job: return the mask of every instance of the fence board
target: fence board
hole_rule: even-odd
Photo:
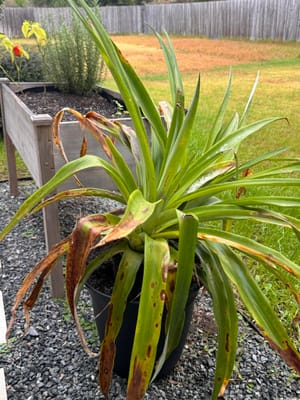
[[[107,30],[111,33],[142,33],[144,28],[143,11],[144,6],[129,6],[123,7],[113,6],[101,7],[101,17],[104,24]]]
[[[222,0],[213,2],[158,4],[148,4],[136,6],[107,6],[100,9],[102,19],[107,30],[111,33],[151,33],[151,27],[160,32],[165,30],[172,34],[184,35],[205,36],[211,38],[236,38],[290,40],[300,40],[300,0]],[[24,19],[38,21],[47,26],[50,20],[59,25],[61,20],[68,21],[72,15],[69,8],[8,8],[4,9],[4,17],[0,22],[0,31],[15,37],[20,34],[20,27]]]

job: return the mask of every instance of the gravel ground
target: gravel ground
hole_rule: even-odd
[[[4,366],[9,400],[45,400],[49,399],[88,400],[104,399],[97,387],[97,360],[88,357],[81,348],[74,326],[62,301],[52,301],[47,286],[32,313],[31,328],[27,335],[23,335],[23,320],[20,312],[13,330],[9,349],[0,346],[0,368]],[[189,337],[178,365],[170,376],[151,385],[145,398],[149,400],[190,400],[209,399],[213,380],[216,344],[215,326],[213,321],[210,302],[207,296],[200,293],[196,300],[194,315]],[[226,399],[244,399],[292,400],[300,399],[300,381],[270,348],[266,342],[250,327],[241,318],[239,348],[234,372],[226,393]],[[41,213],[23,221],[0,244],[0,257],[2,264],[0,275],[0,288],[3,292],[7,321],[9,318],[9,310],[22,277],[40,257],[45,254],[45,248]],[[29,182],[22,182],[21,193],[16,199],[10,197],[7,183],[0,183],[0,230],[4,226],[24,199],[32,191],[33,185]],[[84,202],[64,202],[61,206],[62,231],[66,232],[71,229],[72,222],[80,212],[91,210],[96,206],[96,201]],[[111,391],[111,399],[120,400],[125,399],[126,382],[115,376]],[[90,302],[87,294],[83,293],[80,305],[82,316],[88,322],[90,318]],[[92,346],[99,345],[89,330],[87,335]],[[97,205],[98,209],[106,205],[102,203]]]

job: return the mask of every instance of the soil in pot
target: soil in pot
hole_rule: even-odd
[[[140,284],[136,282],[129,296],[129,300],[124,315],[123,324],[116,341],[116,345],[117,349],[114,368],[114,372],[124,378],[128,377],[131,353],[135,331],[135,327],[137,319],[139,303],[138,299]],[[105,332],[105,325],[107,317],[107,306],[109,302],[112,289],[114,264],[105,263],[96,271],[92,274],[87,283],[87,288],[91,296],[98,333],[101,341],[103,340]],[[169,374],[173,369],[177,363],[181,355],[187,336],[192,317],[194,301],[199,290],[198,286],[194,284],[191,289],[185,312],[185,322],[183,332],[179,344],[173,351],[170,356],[165,362],[157,378],[161,378]],[[156,359],[158,359],[163,350],[165,336],[164,331],[162,328],[159,340]],[[141,282],[143,273],[139,271],[139,275],[136,280]],[[164,326],[166,315],[166,311],[164,311],[162,326]]]
[[[87,113],[89,111],[95,111],[108,118],[118,118],[129,115],[124,114],[122,102],[118,99],[115,99],[111,96],[107,96],[103,95],[98,92],[93,92],[89,95],[78,95],[60,92],[51,86],[45,88],[41,87],[32,89],[27,89],[22,92],[17,94],[19,98],[23,101],[32,112],[36,114],[49,114],[52,118],[61,109],[65,107],[73,108],[83,114]],[[63,120],[75,120],[75,118],[70,114],[66,113]]]

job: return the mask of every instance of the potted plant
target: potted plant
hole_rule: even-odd
[[[230,379],[236,354],[238,330],[235,294],[239,296],[268,342],[295,371],[300,375],[300,356],[281,322],[244,263],[244,254],[258,262],[277,275],[296,298],[298,293],[289,276],[300,278],[300,267],[279,252],[253,240],[230,231],[228,221],[242,220],[246,223],[252,220],[292,229],[299,238],[300,219],[287,214],[287,207],[300,207],[300,198],[290,197],[241,195],[248,187],[277,186],[294,187],[300,184],[299,178],[290,175],[299,171],[300,160],[285,159],[279,167],[277,157],[283,149],[260,155],[240,164],[236,152],[241,142],[255,132],[281,118],[269,118],[246,125],[246,119],[252,99],[256,82],[241,118],[237,114],[224,126],[224,119],[230,89],[231,79],[211,132],[202,148],[193,153],[189,146],[197,115],[200,86],[199,79],[190,106],[185,108],[183,86],[170,39],[165,43],[160,35],[156,34],[163,50],[168,68],[172,100],[172,106],[164,102],[157,108],[141,80],[110,38],[99,19],[83,0],[79,0],[80,9],[73,1],[68,1],[90,34],[112,74],[132,119],[134,129],[108,120],[93,112],[83,116],[71,110],[78,118],[82,126],[87,127],[97,136],[107,157],[85,155],[64,165],[53,178],[26,200],[1,234],[0,240],[27,214],[65,197],[91,195],[113,199],[122,204],[120,208],[104,214],[93,214],[79,220],[70,236],[55,245],[46,257],[37,264],[25,278],[17,294],[8,331],[13,323],[16,311],[29,289],[33,287],[24,305],[25,318],[29,325],[29,312],[34,304],[55,260],[67,253],[65,278],[68,303],[83,345],[87,347],[76,310],[76,304],[82,288],[92,274],[105,263],[110,262],[110,271],[116,271],[99,359],[99,383],[104,394],[108,396],[116,352],[116,340],[121,328],[128,298],[136,282],[141,278],[141,284],[137,289],[139,304],[129,370],[127,396],[129,400],[143,398],[149,384],[157,375],[179,341],[182,331],[186,305],[193,280],[206,287],[213,301],[213,308],[218,330],[218,344],[213,399],[223,394]],[[118,188],[118,192],[82,187],[70,192],[62,192],[43,200],[65,180],[87,168],[102,168]],[[116,147],[118,141],[126,145],[135,162],[135,176]],[[59,133],[59,124],[66,110],[61,110],[54,120],[54,141],[63,154],[63,149]],[[156,355],[161,332],[165,335],[161,353],[157,360]],[[147,117],[151,130],[149,141],[141,113]],[[267,161],[268,167],[259,170],[258,165]],[[222,195],[229,190],[237,194],[230,197]],[[272,210],[274,206],[281,208],[282,212]]]

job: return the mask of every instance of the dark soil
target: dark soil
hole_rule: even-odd
[[[41,92],[33,91],[28,91],[18,94],[18,96],[34,114],[48,114],[52,117],[60,110],[65,107],[73,108],[83,114],[85,114],[89,111],[95,111],[106,117],[116,118],[122,116],[122,108],[119,102],[105,98],[101,94],[94,92],[90,95],[78,95],[67,93],[63,93],[56,90],[46,88],[46,90]],[[73,120],[75,119],[72,114],[66,113],[63,120]]]
[[[111,260],[105,262],[88,278],[88,284],[97,290],[108,295],[111,295],[114,282],[117,271],[117,263],[116,257]]]
[[[89,278],[87,282],[93,288],[100,292],[110,296],[111,295],[121,257],[117,254],[111,259],[105,262],[96,270],[92,274]],[[140,294],[142,281],[143,277],[143,268],[140,268],[138,272],[137,271],[137,276],[128,298],[128,302],[138,298]]]

